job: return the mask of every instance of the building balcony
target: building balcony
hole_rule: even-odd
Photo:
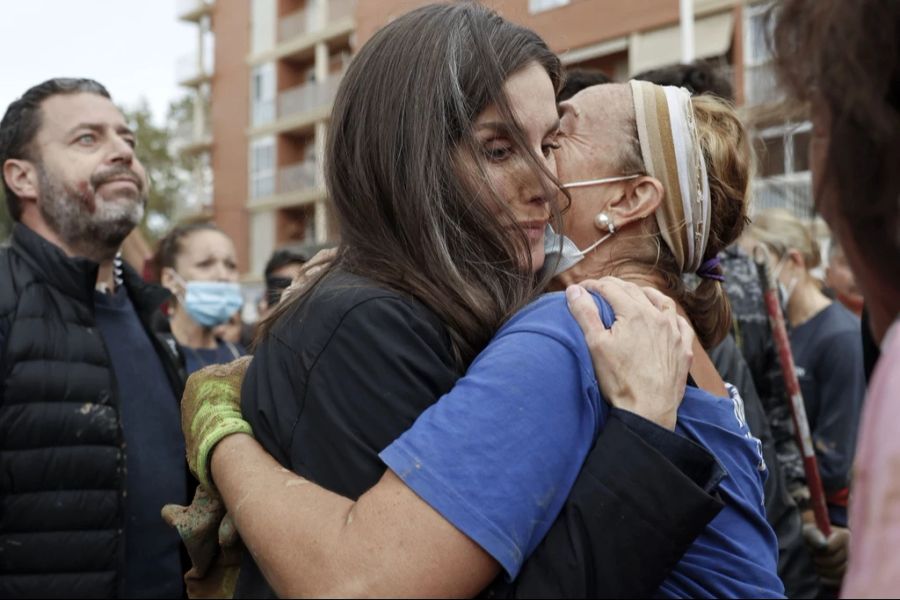
[[[316,187],[318,175],[318,167],[315,160],[306,160],[295,164],[279,168],[278,170],[277,189],[278,193],[282,194],[299,192]]]
[[[212,146],[213,140],[210,123],[207,121],[198,125],[192,121],[179,124],[175,131],[176,144],[179,151],[184,154],[198,154],[210,150]]]
[[[325,191],[319,175],[319,166],[315,160],[308,159],[297,163],[278,168],[275,174],[274,187],[270,178],[266,177],[259,180],[256,187],[251,186],[251,200],[247,207],[252,211],[256,211],[313,205],[325,199]]]
[[[320,82],[310,82],[282,91],[275,102],[265,102],[257,104],[252,110],[252,127],[249,133],[252,136],[280,133],[303,133],[311,131],[316,123],[329,117],[333,101],[343,74],[336,74]]]
[[[328,0],[325,14],[321,14],[314,5],[283,16],[279,19],[276,45],[272,49],[248,57],[248,62],[252,65],[260,64],[278,59],[307,60],[313,57],[315,45],[322,42],[329,43],[336,42],[347,43],[355,28],[354,17],[357,0]]]
[[[352,19],[356,4],[356,0],[331,0],[327,5],[327,16],[323,19],[318,13],[314,5],[287,15],[281,18],[278,25],[278,43],[283,43],[302,36],[314,33],[335,24],[339,24],[347,19]]]
[[[216,0],[177,0],[176,13],[179,20],[190,22],[197,22],[204,16],[211,13]]]
[[[212,53],[204,54],[202,62],[199,53],[193,52],[188,54],[181,56],[176,64],[176,80],[179,85],[187,87],[197,87],[210,81],[212,77],[214,69],[212,58]]]

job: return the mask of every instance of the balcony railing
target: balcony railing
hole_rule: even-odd
[[[212,140],[211,123],[206,119],[198,129],[193,121],[184,122],[177,125],[175,131],[175,139],[182,148],[186,148],[208,144]]]
[[[184,84],[199,82],[207,78],[211,77],[214,68],[213,66],[212,53],[205,53],[202,65],[200,62],[197,51],[181,56],[176,63],[176,72],[177,82]]]
[[[278,33],[278,42],[284,42],[300,35],[312,33],[321,28],[322,20],[317,12],[316,4],[310,4],[304,9],[299,10],[284,16],[279,20]],[[327,18],[322,25],[325,26],[350,16],[355,12],[357,0],[328,0],[327,9]]]
[[[789,174],[757,179],[752,180],[751,193],[752,200],[751,205],[753,213],[770,208],[784,208],[799,218],[809,218],[813,213],[813,203],[810,171]]]
[[[283,17],[279,20],[278,29],[278,41],[283,42],[302,34],[311,33],[315,28],[315,20],[311,11],[306,9],[302,9]]]
[[[341,75],[336,75],[319,82],[310,82],[281,92],[278,97],[277,110],[278,119],[329,106],[333,101],[341,79]]]
[[[317,177],[317,165],[315,161],[307,159],[307,160],[291,165],[279,168],[278,172],[277,189],[278,193],[287,193],[301,191],[316,187]]]

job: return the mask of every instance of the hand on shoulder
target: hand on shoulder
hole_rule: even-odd
[[[583,332],[592,357],[596,376],[605,399],[615,407],[632,412],[670,430],[674,430],[677,410],[682,400],[693,355],[692,348],[694,333],[689,323],[677,314],[674,302],[655,289],[635,285],[616,278],[607,277],[599,280],[587,280],[578,285],[570,285],[566,291],[568,306]],[[588,290],[600,293],[615,311],[616,319],[610,328],[606,328],[601,320],[598,307]]]

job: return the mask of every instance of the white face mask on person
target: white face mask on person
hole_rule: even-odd
[[[179,301],[193,320],[204,327],[211,328],[226,322],[244,305],[239,283],[212,281],[186,281],[175,272],[174,275],[184,288],[184,293],[179,296]]]
[[[787,306],[793,293],[794,292],[799,281],[799,277],[794,274],[787,285],[783,284],[780,279],[780,275],[787,261],[787,254],[781,258],[773,269],[772,273],[775,280],[778,284],[779,290],[781,294],[784,305]]]
[[[572,240],[565,236],[556,233],[548,223],[545,231],[544,242],[545,265],[552,265],[554,276],[558,275],[583,260],[586,255],[612,236],[612,232],[606,234],[598,240],[583,250],[579,249]],[[617,176],[593,180],[576,181],[561,185],[561,187],[567,189],[593,186],[629,180],[639,177],[639,174],[631,175]]]

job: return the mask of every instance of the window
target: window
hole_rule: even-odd
[[[276,94],[275,73],[275,64],[270,62],[255,67],[251,74],[251,125],[255,126],[275,120],[275,98]]]
[[[529,12],[533,14],[561,7],[569,4],[571,0],[529,0],[528,4]]]
[[[275,147],[275,140],[273,136],[269,136],[252,141],[250,147],[250,196],[251,200],[270,196],[275,194],[276,154]]]
[[[771,5],[768,3],[764,3],[745,7],[745,65],[757,65],[769,62],[772,57],[768,40],[772,32],[773,23],[769,16]]]
[[[769,208],[784,208],[801,218],[808,218],[813,212],[808,150],[811,127],[809,121],[800,123],[786,123],[757,131],[754,140],[757,157],[758,176],[753,182],[753,211]]]

